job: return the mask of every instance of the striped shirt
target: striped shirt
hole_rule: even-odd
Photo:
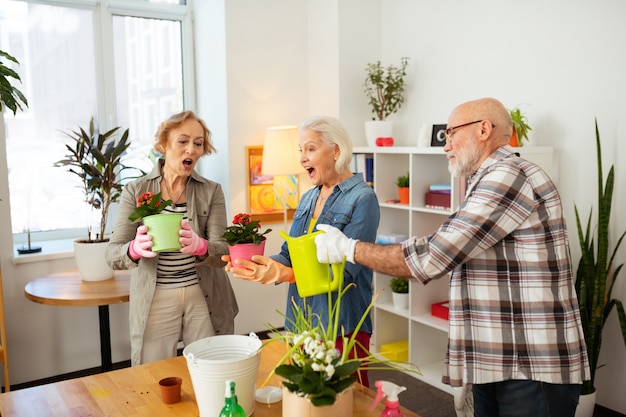
[[[176,251],[174,252],[162,252],[159,254],[157,268],[157,287],[178,288],[185,287],[198,284],[198,280],[195,263],[195,256]],[[187,219],[187,205],[185,203],[167,206],[163,211],[165,213],[183,213],[183,218]]]
[[[448,385],[481,384],[516,379],[540,381],[559,384],[578,384],[590,377],[588,361],[570,263],[568,237],[559,194],[553,183],[540,167],[519,157],[508,146],[495,151],[469,179],[464,202],[436,232],[427,237],[410,239],[402,243],[406,262],[414,276],[425,284],[450,272],[450,304],[448,344],[442,381]]]

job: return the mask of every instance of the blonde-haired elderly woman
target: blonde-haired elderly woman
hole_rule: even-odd
[[[124,187],[113,233],[106,252],[107,261],[113,269],[131,270],[130,307],[129,321],[132,366],[176,356],[178,343],[181,339],[185,345],[202,338],[218,334],[230,334],[234,332],[234,318],[238,311],[234,293],[220,257],[229,252],[223,236],[227,223],[224,194],[220,185],[201,176],[193,170],[201,157],[216,152],[211,140],[211,133],[203,121],[189,110],[174,115],[162,122],[156,135],[154,149],[164,156],[150,173]],[[128,217],[136,207],[137,198],[145,192],[162,193],[162,199],[174,201],[164,212],[184,213],[179,234],[182,248],[178,251],[156,253],[151,250],[152,240],[145,225],[129,222]]]

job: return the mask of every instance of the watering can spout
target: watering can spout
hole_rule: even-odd
[[[304,297],[326,293],[339,290],[342,282],[344,273],[346,260],[339,264],[332,264],[332,265],[321,263],[317,260],[317,253],[316,246],[314,241],[316,236],[325,232],[319,231],[298,237],[292,237],[281,230],[280,235],[286,240],[299,295]]]

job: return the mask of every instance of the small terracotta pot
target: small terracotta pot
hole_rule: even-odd
[[[510,139],[509,145],[513,147],[519,147],[519,144],[517,135],[515,129],[513,129],[513,131],[512,135]]]
[[[182,379],[179,377],[168,377],[160,380],[159,384],[161,391],[161,395],[163,403],[167,404],[171,404],[176,403],[180,401],[181,395],[181,391]]]
[[[409,204],[410,198],[410,188],[408,187],[398,187],[398,192],[401,205],[402,204]]]

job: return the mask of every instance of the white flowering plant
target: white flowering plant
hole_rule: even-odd
[[[281,340],[287,345],[288,350],[268,377],[265,383],[275,374],[284,378],[283,383],[286,389],[309,399],[314,406],[333,405],[337,395],[347,389],[358,380],[358,370],[391,369],[420,373],[416,365],[406,362],[387,360],[376,356],[356,340],[356,336],[380,293],[376,294],[355,328],[350,337],[346,337],[343,329],[338,323],[342,296],[356,284],[351,283],[341,290],[333,304],[332,293],[328,292],[328,325],[324,326],[320,317],[307,306],[303,308],[293,303],[294,320],[289,319],[291,331],[281,332],[270,326],[271,331],[280,335],[274,337],[273,340]],[[366,352],[367,357],[349,358],[349,354],[358,347]],[[342,352],[335,346],[338,340],[342,340]]]

